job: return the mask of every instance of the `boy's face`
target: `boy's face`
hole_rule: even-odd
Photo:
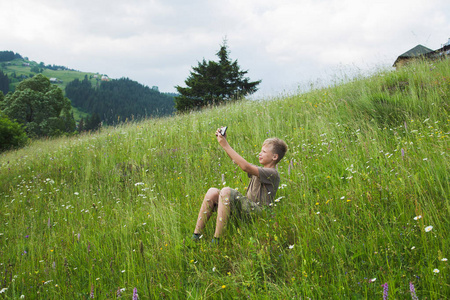
[[[270,145],[263,145],[259,154],[259,163],[264,166],[267,166],[275,163],[277,158],[278,158],[278,154],[275,154],[272,149],[272,146]]]

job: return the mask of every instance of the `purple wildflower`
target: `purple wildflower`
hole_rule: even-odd
[[[387,300],[388,298],[388,284],[386,281],[386,283],[382,285],[383,289],[383,300]]]
[[[133,298],[131,299],[135,300],[138,300],[138,295],[136,286],[133,290]]]
[[[120,298],[121,296],[122,290],[121,292],[120,286],[117,291],[117,298]]]
[[[293,168],[293,163],[291,158],[288,168],[288,175],[292,174],[291,173],[291,168]]]
[[[93,300],[94,296],[94,285],[91,285],[90,299],[91,297]]]
[[[401,148],[401,154],[402,158],[404,158],[405,152],[403,148]]]
[[[414,286],[412,282],[410,282],[410,288],[411,296],[413,300],[418,300],[418,298],[416,294]]]

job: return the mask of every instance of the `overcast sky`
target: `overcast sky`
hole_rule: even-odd
[[[174,86],[183,85],[192,67],[204,58],[208,60],[217,60],[215,54],[226,36],[232,61],[237,59],[242,69],[247,70],[251,80],[262,80],[259,91],[255,96],[263,98],[293,92],[312,83],[323,82],[357,72],[366,73],[378,68],[390,67],[399,55],[419,44],[435,50],[450,39],[450,0],[273,0],[209,0],[60,0],[0,0],[0,50],[11,50],[38,62],[60,65],[81,71],[105,74],[112,78],[127,77],[150,87],[156,85],[163,92],[176,92]]]

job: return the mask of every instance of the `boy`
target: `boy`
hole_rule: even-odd
[[[221,190],[215,188],[211,188],[207,191],[200,209],[193,237],[194,241],[200,239],[201,233],[213,212],[217,210],[217,214],[216,227],[213,242],[217,244],[231,213],[247,215],[253,211],[259,211],[263,205],[271,205],[279,186],[280,178],[276,168],[277,163],[282,159],[287,150],[287,145],[283,140],[276,138],[271,138],[264,141],[259,157],[259,162],[262,166],[261,168],[249,163],[234,150],[227,142],[226,135],[221,134],[220,127],[215,134],[220,145],[231,159],[235,163],[251,178],[247,191],[246,196],[244,196],[232,188],[226,187]]]

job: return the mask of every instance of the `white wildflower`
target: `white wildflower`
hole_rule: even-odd
[[[274,202],[280,202],[281,199],[285,197],[283,196],[280,197],[274,200]]]

